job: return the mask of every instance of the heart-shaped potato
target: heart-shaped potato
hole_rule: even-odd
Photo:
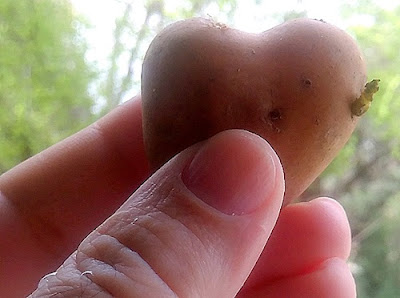
[[[286,182],[285,203],[299,196],[326,167],[348,140],[355,127],[357,119],[352,113],[351,105],[362,93],[366,80],[366,67],[357,44],[348,34],[334,26],[318,20],[298,19],[290,21],[259,34],[244,33],[208,19],[196,18],[175,23],[166,28],[153,40],[144,59],[142,77],[143,123],[145,147],[152,167],[156,169],[177,153],[195,143],[204,140],[221,131],[236,128],[245,129],[260,135],[272,145],[282,161]]]

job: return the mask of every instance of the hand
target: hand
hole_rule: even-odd
[[[293,204],[281,209],[284,187],[283,172],[278,158],[266,141],[246,131],[234,130],[223,132],[180,153],[151,177],[147,166],[142,137],[140,98],[136,98],[119,107],[89,127],[26,161],[0,177],[0,281],[0,297],[20,297],[28,294],[38,287],[31,297],[87,297],[173,297],[346,297],[355,297],[354,281],[346,263],[350,250],[350,230],[345,213],[339,204],[330,199],[320,198],[307,203]]]

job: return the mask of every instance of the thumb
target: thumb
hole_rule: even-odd
[[[86,297],[101,293],[115,297],[216,297],[233,297],[239,291],[255,264],[276,222],[283,198],[284,185],[282,169],[278,158],[268,143],[258,136],[242,130],[229,130],[221,133],[202,143],[195,145],[179,154],[152,176],[126,201],[122,207],[83,241],[79,247],[56,272],[44,277],[32,297],[59,295]]]

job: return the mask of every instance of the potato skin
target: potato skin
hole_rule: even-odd
[[[145,146],[151,166],[156,169],[177,153],[195,143],[206,139],[223,130],[237,128],[249,130],[265,138],[278,153],[284,168],[286,188],[284,204],[300,195],[326,167],[348,140],[356,125],[357,117],[352,117],[350,108],[353,101],[360,96],[366,81],[366,67],[357,44],[348,34],[334,26],[318,20],[298,19],[290,21],[259,34],[250,34],[226,27],[207,19],[195,18],[170,25],[153,40],[144,59],[142,75],[143,121]]]

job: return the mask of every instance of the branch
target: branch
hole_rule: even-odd
[[[145,19],[141,28],[139,32],[138,31],[137,41],[135,47],[132,49],[128,64],[128,69],[127,73],[123,79],[121,84],[120,89],[116,97],[116,99],[117,103],[121,102],[123,97],[127,91],[129,85],[132,80],[133,73],[134,69],[134,63],[137,57],[140,46],[144,39],[145,35],[152,12],[151,11],[147,11]]]
[[[161,15],[161,20],[164,15],[163,12],[163,6],[164,4],[162,0],[153,0],[149,5],[147,9],[145,19],[137,35],[135,47],[131,50],[131,54],[128,63],[128,68],[127,73],[124,77],[121,84],[119,92],[117,96],[117,102],[121,102],[123,97],[128,90],[130,84],[132,80],[134,69],[134,62],[136,61],[139,51],[140,47],[142,44],[146,36],[146,32],[149,26],[149,21],[151,16],[157,14]]]
[[[121,38],[123,31],[123,27],[122,23],[126,21],[129,17],[132,8],[131,4],[127,4],[123,15],[119,23],[117,20],[114,35],[114,44],[111,56],[111,66],[107,78],[105,91],[104,91],[107,102],[105,109],[106,111],[117,104],[118,104],[118,99],[115,95],[116,76],[118,69],[117,60],[120,54],[122,45],[121,44]]]

